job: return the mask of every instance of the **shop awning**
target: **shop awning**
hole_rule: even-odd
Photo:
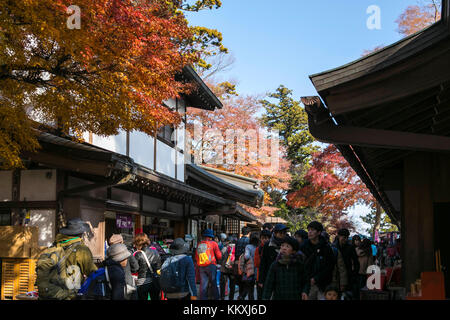
[[[216,169],[192,164],[187,164],[186,167],[188,184],[224,198],[245,204],[254,207],[259,207],[263,205],[264,192],[258,188],[258,182],[257,180]]]

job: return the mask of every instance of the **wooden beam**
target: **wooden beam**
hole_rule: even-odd
[[[58,205],[56,201],[3,201],[5,202],[0,202],[0,208],[17,208],[22,209],[20,208],[33,209],[56,209]]]
[[[325,143],[330,143],[340,145],[352,145],[364,147],[408,150],[425,151],[431,151],[450,152],[450,137],[396,131],[346,126],[337,126],[331,121],[317,125],[315,119],[313,107],[306,105],[306,109],[308,113],[309,132],[318,140]]]

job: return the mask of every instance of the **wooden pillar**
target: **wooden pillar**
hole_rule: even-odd
[[[432,155],[424,153],[419,153],[405,159],[404,164],[404,189],[403,232],[404,239],[402,239],[403,253],[402,266],[404,269],[404,284],[408,290],[411,283],[420,278],[420,273],[424,271],[433,271],[434,262],[433,245],[433,206],[432,183]]]

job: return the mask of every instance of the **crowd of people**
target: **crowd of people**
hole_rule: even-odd
[[[120,234],[113,234],[108,241],[105,261],[95,266],[90,249],[82,242],[82,234],[88,230],[88,225],[79,219],[68,221],[68,226],[60,230],[55,245],[42,254],[37,263],[37,282],[40,299],[60,299],[153,300],[246,300],[316,300],[359,299],[359,291],[366,286],[367,268],[372,265],[390,265],[399,257],[399,246],[387,247],[386,243],[375,245],[368,239],[362,239],[356,235],[349,241],[350,233],[348,229],[339,229],[332,244],[322,224],[316,221],[310,223],[305,230],[298,230],[292,234],[287,226],[280,224],[265,224],[262,229],[257,231],[244,227],[240,239],[237,235],[215,234],[212,229],[202,231],[202,238],[194,248],[181,237],[171,242],[168,253],[159,248],[143,233],[135,235],[132,246],[126,246]]]

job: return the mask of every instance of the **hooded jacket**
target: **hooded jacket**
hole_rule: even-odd
[[[319,243],[315,245],[308,239],[303,242],[300,251],[302,251],[305,256],[305,266],[307,278],[309,283],[310,279],[314,278],[316,284],[322,292],[325,290],[326,286],[332,282],[333,271],[335,264],[335,259],[333,251],[330,245],[329,245],[324,237],[319,236]],[[309,294],[309,290],[307,290],[306,294]]]

